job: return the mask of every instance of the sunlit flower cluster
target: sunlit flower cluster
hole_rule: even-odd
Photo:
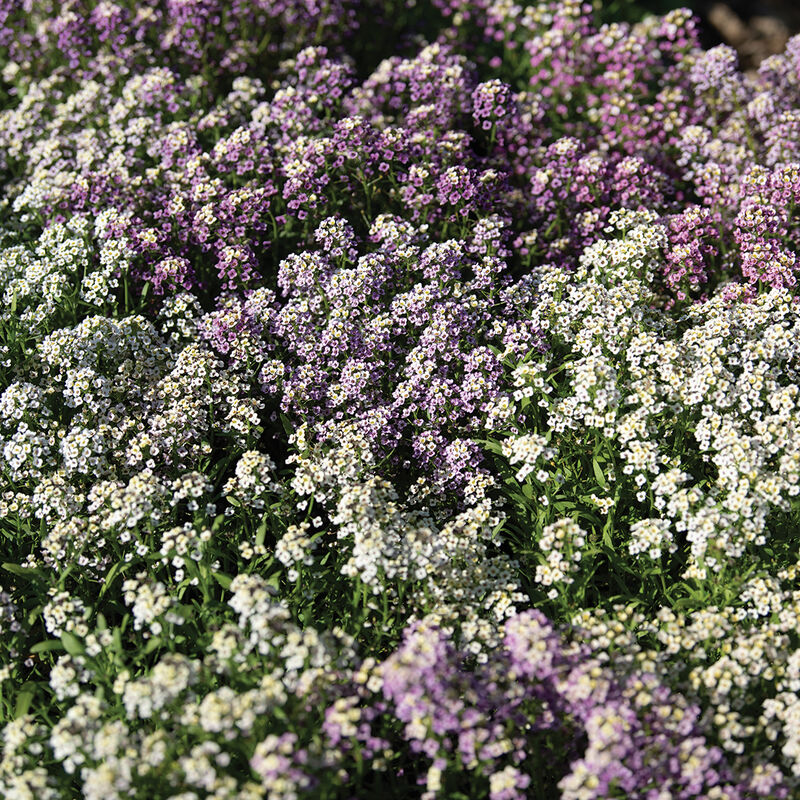
[[[686,9],[652,17],[632,3],[481,0],[165,0],[0,1],[0,797],[9,800],[350,800],[355,797],[604,800],[790,800],[800,794],[800,259],[800,36],[747,74],[726,44],[703,51],[698,22]]]

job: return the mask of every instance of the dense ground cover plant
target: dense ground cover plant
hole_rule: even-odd
[[[746,76],[727,46],[703,51],[689,11],[613,24],[588,3],[426,2],[24,2],[0,1],[0,556],[0,794],[5,798],[279,799],[310,798],[688,798],[791,798],[800,790],[800,462],[798,269],[800,174],[800,37]]]

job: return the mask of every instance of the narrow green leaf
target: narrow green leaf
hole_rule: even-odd
[[[143,650],[144,654],[149,654],[151,653],[161,646],[162,641],[160,637],[154,637],[148,641]]]
[[[594,475],[601,487],[606,488],[608,484],[605,477],[603,472],[596,458],[593,458],[593,467]]]
[[[15,708],[15,718],[18,719],[26,714],[30,708],[31,705],[34,698],[34,692],[31,690],[23,690],[18,693]]]
[[[263,544],[265,540],[267,528],[267,520],[265,519],[259,526],[256,533],[255,544],[258,546]]]
[[[68,654],[77,656],[78,655],[83,655],[85,651],[83,644],[79,638],[73,634],[65,631],[61,635],[61,643]]]
[[[102,598],[109,589],[117,575],[127,566],[124,562],[115,562],[106,575],[102,586],[99,593],[99,597]]]
[[[232,577],[220,572],[212,572],[212,575],[215,580],[223,589],[227,590],[230,586],[232,582]]]
[[[33,576],[41,574],[41,569],[34,567],[24,567],[18,564],[8,562],[1,565],[3,569],[13,574],[20,576]]]
[[[212,524],[212,528],[211,529],[213,533],[216,533],[222,525],[225,519],[225,514],[218,514],[215,518]]]
[[[46,640],[34,644],[30,649],[30,653],[35,654],[57,650],[63,650],[64,646],[60,640]]]
[[[174,610],[178,612],[182,616],[185,621],[189,621],[195,618],[197,610],[196,606],[186,603],[179,603],[174,606]]]
[[[39,617],[44,607],[43,605],[38,605],[29,612],[27,616],[27,620],[29,625],[33,625]]]

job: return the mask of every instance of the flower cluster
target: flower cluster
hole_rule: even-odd
[[[355,797],[487,798],[789,800],[800,792],[800,328],[797,275],[800,270],[800,36],[746,75],[730,47],[701,48],[697,21],[685,9],[624,23],[611,18],[620,5],[558,0],[516,4],[501,0],[70,0],[65,3],[0,0],[0,796],[14,800],[84,797],[88,800],[344,800]]]

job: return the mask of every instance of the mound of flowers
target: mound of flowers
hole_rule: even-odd
[[[726,45],[704,51],[689,10],[625,24],[578,0],[517,5],[499,0],[142,0],[0,1],[0,795],[7,800],[349,800],[353,798],[787,800],[800,793],[800,217],[800,37],[746,75]]]

